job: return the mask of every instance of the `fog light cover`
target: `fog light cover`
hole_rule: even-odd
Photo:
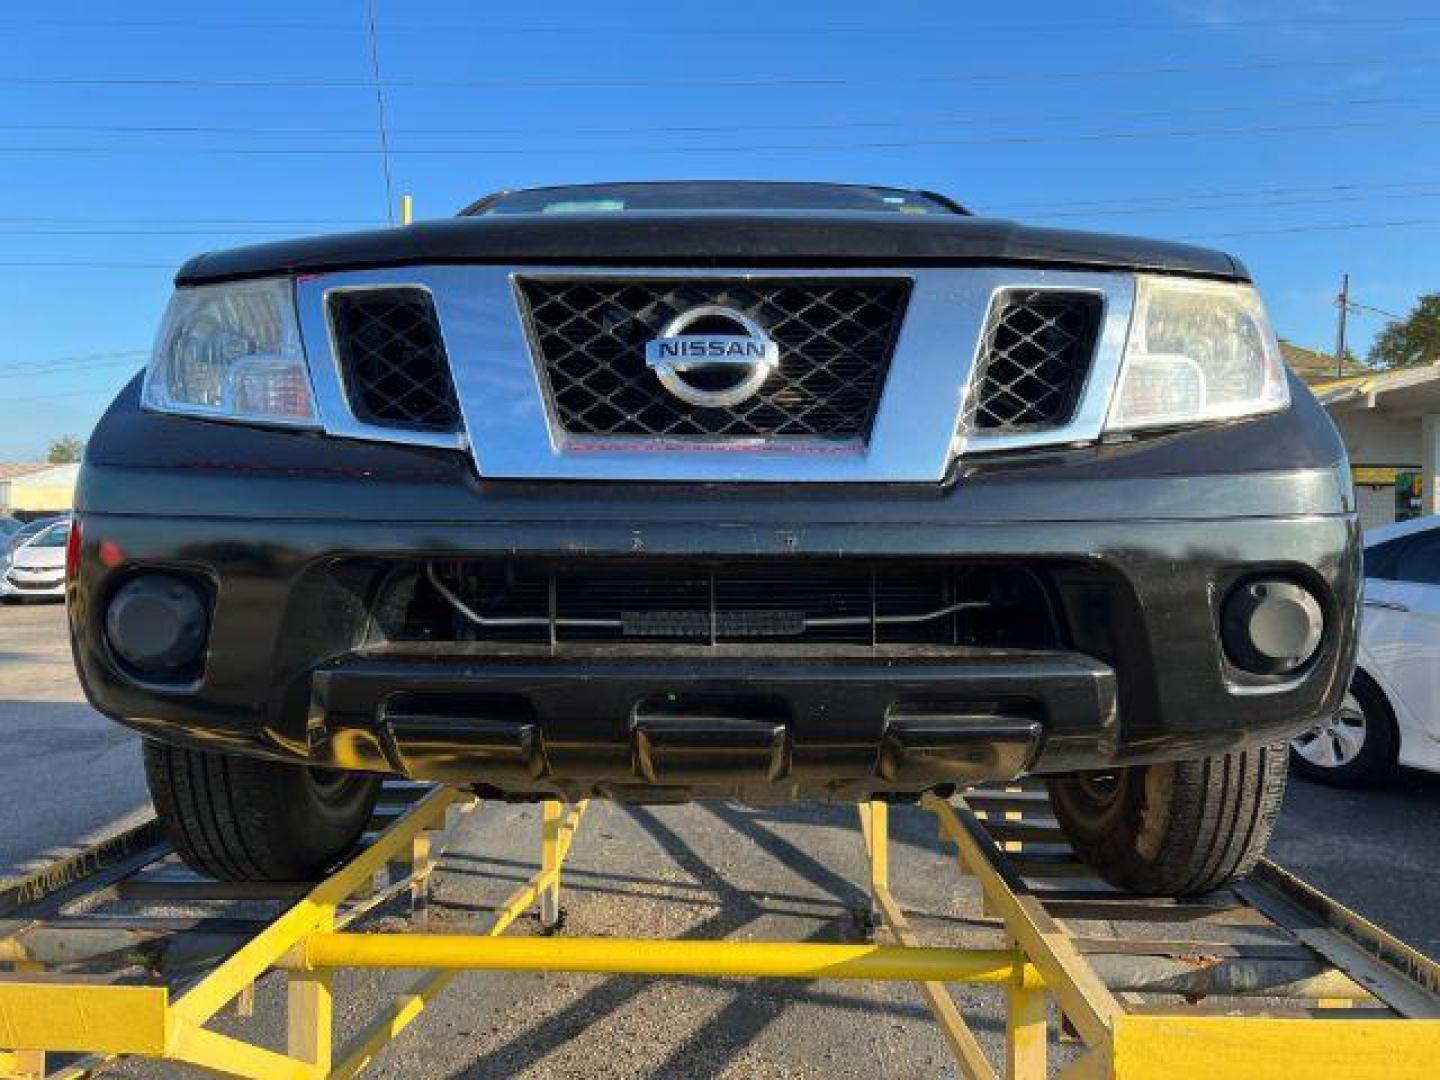
[[[1320,603],[1308,589],[1292,580],[1266,578],[1244,582],[1230,593],[1222,609],[1222,638],[1227,655],[1237,667],[1256,674],[1283,674],[1296,670],[1310,659],[1319,647],[1323,633],[1324,619]]]
[[[145,573],[128,580],[115,594],[106,612],[106,636],[115,655],[137,675],[157,680],[177,681],[194,677],[206,641],[208,622],[207,605],[198,587],[181,576],[164,573]]]

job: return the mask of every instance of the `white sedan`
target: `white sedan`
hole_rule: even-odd
[[[70,527],[69,521],[63,521],[44,528],[33,537],[6,555],[0,566],[0,600],[11,603],[27,599],[63,599],[65,594],[64,570],[66,545]]]
[[[1365,535],[1364,599],[1357,670],[1339,713],[1330,722],[1302,733],[1292,741],[1292,760],[1299,772],[1321,781],[1350,786],[1382,781],[1397,764],[1440,773],[1440,516],[1430,516],[1376,529]]]

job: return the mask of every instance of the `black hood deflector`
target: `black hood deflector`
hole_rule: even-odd
[[[995,219],[867,213],[629,212],[622,214],[521,215],[448,219],[395,228],[275,242],[204,254],[189,261],[177,274],[177,284],[188,285],[284,273],[317,273],[405,265],[466,263],[511,265],[784,267],[1024,265],[1069,269],[1153,271],[1234,280],[1249,280],[1244,266],[1224,253],[1188,245],[1112,235],[1030,227]]]

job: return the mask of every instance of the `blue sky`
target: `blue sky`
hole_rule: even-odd
[[[688,177],[818,178],[942,189],[980,211],[1052,224],[1205,241],[1241,254],[1264,290],[1280,335],[1326,350],[1332,346],[1338,277],[1348,270],[1357,301],[1401,314],[1440,280],[1440,10],[1423,0],[1362,5],[1293,0],[1257,4],[1215,0],[1089,4],[1043,0],[1017,6],[886,0],[733,0],[721,6],[664,0],[552,1],[543,5],[377,0],[378,47],[389,126],[393,191],[414,193],[420,216],[444,216],[491,189],[566,181]],[[199,250],[383,222],[387,212],[363,0],[202,5],[141,0],[121,6],[54,2],[0,10],[0,461],[34,458],[59,434],[85,434],[147,350],[178,263]],[[1384,321],[1368,313],[1351,319],[1360,352]]]

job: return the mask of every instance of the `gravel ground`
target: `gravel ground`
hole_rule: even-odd
[[[950,1058],[918,995],[908,987],[841,983],[652,980],[584,975],[479,974],[463,978],[381,1057],[371,1075],[390,1077],[943,1077],[955,1075]],[[853,911],[863,903],[863,858],[853,810],[841,808],[752,809],[720,805],[644,808],[597,804],[591,809],[572,854],[566,889],[567,933],[606,936],[669,936],[846,940],[854,936]],[[0,727],[10,750],[0,767],[0,876],[9,876],[146,815],[136,737],[88,709],[73,677],[60,606],[0,607]],[[1272,853],[1280,862],[1420,947],[1440,954],[1440,876],[1433,871],[1440,825],[1440,778],[1406,774],[1385,791],[1341,792],[1293,781]],[[512,887],[531,873],[539,842],[537,809],[486,804],[464,822],[446,857],[431,908],[429,929],[457,933],[479,927]],[[936,843],[928,815],[901,808],[892,818],[894,885],[926,941],[997,945],[996,931],[979,920],[974,889]],[[336,1014],[341,1031],[353,1031],[410,977],[399,973],[346,975]],[[960,988],[956,997],[992,1051],[1004,1034],[996,993]],[[222,1026],[275,1045],[280,1037],[273,1024],[229,1019]],[[199,1075],[129,1062],[118,1073],[146,1077]],[[259,989],[261,1017],[280,992],[271,979]]]

